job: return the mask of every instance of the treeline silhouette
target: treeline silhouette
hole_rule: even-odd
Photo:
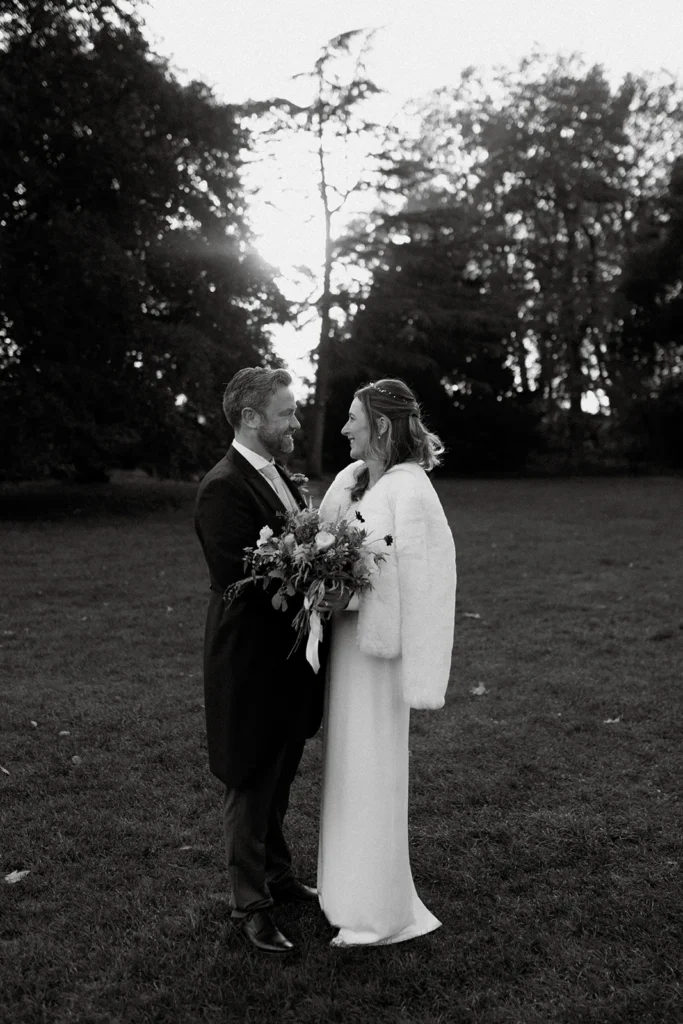
[[[338,434],[354,387],[376,376],[399,375],[417,390],[431,424],[449,448],[444,469],[457,473],[672,470],[683,468],[683,93],[676,81],[664,75],[628,76],[614,89],[600,67],[586,67],[580,59],[534,55],[488,79],[469,68],[457,84],[414,104],[410,130],[358,124],[377,154],[366,186],[375,208],[329,240],[329,267],[315,301],[327,319],[315,370],[326,379],[302,413],[308,444],[322,443],[323,466],[331,470],[348,457]],[[251,241],[241,168],[275,110],[286,110],[292,132],[343,115],[375,92],[367,78],[348,80],[343,108],[320,97],[310,106],[221,104],[203,82],[181,85],[166,61],[151,51],[140,17],[112,0],[0,0],[0,392],[0,479],[105,480],[113,468],[141,467],[162,476],[190,477],[202,472],[229,440],[218,401],[225,381],[243,365],[277,364],[267,328],[296,316]],[[327,54],[325,68],[346,48],[350,33]],[[600,412],[583,411],[588,392],[600,398]]]

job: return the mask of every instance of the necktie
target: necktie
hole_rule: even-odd
[[[260,472],[268,481],[275,491],[285,507],[289,511],[298,511],[299,509],[295,499],[277,469],[274,463],[270,463],[262,468]]]

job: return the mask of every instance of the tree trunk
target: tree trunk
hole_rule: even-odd
[[[569,326],[567,337],[568,372],[569,412],[570,461],[574,462],[578,461],[580,456],[584,437],[582,401],[583,393],[583,370],[581,354],[581,339],[578,333],[576,323]]]
[[[577,263],[578,259],[578,244],[577,235],[580,217],[578,209],[568,203],[562,210],[568,238],[566,260],[565,289],[561,330],[564,337],[567,363],[567,373],[566,386],[569,398],[569,438],[570,444],[569,461],[573,463],[578,461],[581,454],[583,438],[583,418],[582,403],[584,384],[582,353],[582,329],[577,308],[577,290],[579,286]]]
[[[317,363],[312,421],[308,440],[307,471],[309,476],[316,478],[322,476],[323,460],[323,448],[327,406],[329,396],[331,360],[332,351],[330,305],[329,300],[325,306],[322,302],[320,338],[316,351]]]
[[[526,360],[527,352],[521,327],[516,332],[515,344],[516,354],[522,392],[525,397],[528,397],[531,391],[529,377],[529,372]]]
[[[324,210],[325,224],[325,257],[322,295],[319,304],[321,322],[319,343],[315,353],[317,361],[312,422],[308,440],[307,469],[309,476],[316,478],[322,476],[324,435],[331,374],[332,343],[331,332],[332,324],[331,317],[332,295],[331,291],[332,247],[331,213],[328,194],[323,137],[323,122],[321,114],[318,124],[318,153],[320,177],[319,188]]]

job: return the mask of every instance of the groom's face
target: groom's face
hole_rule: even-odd
[[[260,417],[260,422],[257,428],[257,437],[264,449],[276,459],[291,453],[294,446],[292,433],[300,427],[300,423],[296,417],[296,401],[290,387],[281,387],[271,396],[267,405]]]

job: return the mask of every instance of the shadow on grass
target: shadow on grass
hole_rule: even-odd
[[[198,485],[198,481],[158,480],[137,472],[115,471],[109,483],[87,484],[71,483],[60,481],[29,481],[22,483],[0,483],[0,521],[35,522],[95,518],[110,516],[142,517],[149,514],[182,509],[192,510]],[[324,479],[312,481],[303,492],[305,498],[311,497],[316,506],[333,478],[328,474]]]
[[[142,516],[157,512],[192,507],[198,483],[171,480],[162,481],[136,475],[120,473],[114,475],[111,482],[99,484],[79,484],[54,481],[34,481],[18,484],[0,484],[0,521],[30,522],[108,516]]]
[[[219,820],[220,788],[207,771],[201,674],[201,642],[208,579],[190,518],[194,485],[134,481],[60,490],[81,502],[46,503],[31,522],[2,525],[4,586],[0,590],[0,837],[0,1019],[16,1024],[414,1024],[680,1024],[683,1004],[680,827],[681,731],[681,482],[672,480],[440,481],[437,486],[457,539],[460,584],[452,683],[444,709],[412,715],[410,828],[411,858],[418,893],[444,927],[414,942],[371,950],[330,950],[330,928],[311,908],[281,908],[275,918],[300,948],[288,962],[259,957],[230,931]],[[315,880],[322,748],[321,734],[307,744],[286,825],[300,876]],[[3,873],[29,871],[17,885],[4,885]]]

